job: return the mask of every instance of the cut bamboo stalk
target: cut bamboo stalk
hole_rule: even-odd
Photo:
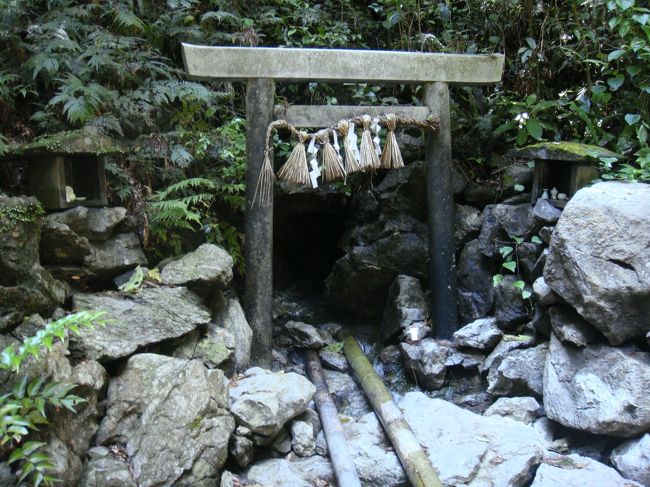
[[[394,447],[410,481],[414,487],[443,487],[439,477],[398,407],[393,401],[390,393],[376,373],[354,337],[346,333],[343,338],[345,356],[352,367]]]
[[[338,417],[338,413],[330,394],[323,372],[317,352],[308,349],[305,353],[308,376],[317,389],[314,397],[317,407],[327,442],[329,454],[338,483],[339,487],[362,487],[346,441],[341,424]]]

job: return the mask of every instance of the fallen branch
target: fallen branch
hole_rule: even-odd
[[[308,375],[316,388],[315,399],[328,446],[329,454],[338,482],[339,487],[362,487],[358,475],[350,454],[336,408],[332,400],[323,372],[318,355],[314,350],[306,350],[305,356]]]
[[[443,487],[439,477],[399,409],[393,401],[390,393],[376,373],[354,337],[348,335],[343,337],[345,355],[361,384],[394,447],[410,481],[414,487]]]

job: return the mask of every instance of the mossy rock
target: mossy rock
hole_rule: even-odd
[[[542,142],[511,151],[509,155],[521,159],[529,159],[548,160],[567,161],[574,162],[596,160],[603,157],[612,158],[619,160],[624,157],[620,154],[616,153],[598,146],[578,143],[576,142]]]
[[[60,132],[55,134],[47,135],[42,136],[27,144],[12,144],[7,152],[6,156],[61,155],[80,155],[85,154],[104,155],[120,153],[125,153],[126,147],[122,143],[114,139],[103,134],[95,129],[86,128],[78,130]]]

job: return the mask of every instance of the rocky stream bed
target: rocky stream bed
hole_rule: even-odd
[[[465,188],[456,211],[460,321],[462,326],[449,341],[433,338],[426,287],[427,252],[418,163],[389,174],[369,195],[360,195],[341,239],[344,255],[338,257],[327,279],[324,295],[286,286],[275,293],[273,363],[269,369],[249,366],[252,333],[232,284],[233,260],[223,248],[207,243],[149,273],[132,224],[124,208],[76,209],[15,223],[0,236],[0,315],[3,347],[20,341],[69,310],[105,310],[109,323],[68,337],[37,363],[31,362],[21,372],[78,384],[76,392],[86,400],[75,413],[51,410],[51,424],[36,434],[46,445],[63,485],[84,487],[221,486],[322,486],[337,485],[313,396],[315,389],[305,374],[302,350],[317,349],[363,486],[409,486],[398,458],[341,353],[338,332],[342,327],[356,336],[446,486],[629,486],[650,484],[650,209],[650,186],[641,184],[602,183],[580,191],[561,213],[540,199],[534,207],[518,194],[498,204],[480,205],[471,189]],[[500,267],[503,242],[511,242],[520,277],[506,275],[493,287],[493,276]],[[31,208],[33,198],[0,196],[0,208]],[[145,278],[130,293],[115,288],[129,280],[138,264]],[[11,465],[0,463],[0,485],[16,485]],[[1,377],[3,390],[9,390],[16,379],[6,373]],[[529,299],[513,283],[522,277]]]

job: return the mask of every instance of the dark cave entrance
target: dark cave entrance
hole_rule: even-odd
[[[331,271],[335,263],[344,253],[339,246],[339,242],[344,232],[347,203],[347,199],[343,194],[329,193],[299,193],[295,194],[276,196],[274,207],[274,288],[279,290],[294,289],[304,295],[323,293],[324,281]]]

